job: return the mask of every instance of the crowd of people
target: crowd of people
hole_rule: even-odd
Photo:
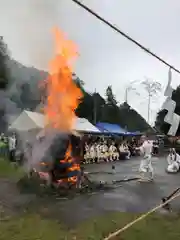
[[[152,141],[147,138],[142,136],[141,138],[122,139],[102,138],[86,138],[83,143],[83,147],[84,149],[82,158],[84,164],[106,162],[112,162],[124,159],[130,159],[132,156],[141,155],[143,156],[140,166],[140,170],[139,171],[143,174],[148,171],[151,175],[150,179],[153,179],[153,169],[151,163],[151,156],[159,153],[158,149],[159,147],[158,141]],[[6,137],[3,133],[0,136],[0,155],[4,157],[5,155],[11,162],[17,161],[16,157],[17,145],[17,138],[15,132]],[[175,173],[180,171],[180,156],[174,148],[170,148],[169,153],[167,157],[167,161],[168,165],[166,169],[168,173]],[[31,148],[26,143],[27,147],[23,150],[23,156],[26,151]]]
[[[137,146],[138,148],[138,141],[135,137],[130,140],[121,140],[123,141],[112,139],[99,139],[88,141],[85,142],[84,147],[84,163],[87,164],[96,162],[98,163],[103,161],[108,162],[116,161],[124,159],[130,159],[131,156],[138,155]]]

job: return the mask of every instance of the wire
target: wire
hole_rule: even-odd
[[[127,224],[123,227],[115,232],[110,234],[108,237],[104,238],[104,240],[108,240],[112,239],[117,236],[121,233],[128,229],[138,222],[144,219],[149,216],[149,215],[153,213],[159,209],[163,207],[168,203],[169,203],[176,198],[180,196],[180,193],[179,193],[175,195],[171,198],[165,202],[155,207],[146,213],[142,215],[136,219],[131,222]]]
[[[130,41],[132,42],[147,53],[149,54],[167,66],[172,69],[176,72],[180,74],[180,70],[179,70],[154,53],[148,48],[144,47],[143,45],[138,42],[122,31],[113,24],[106,20],[98,14],[88,7],[79,1],[77,0],[71,0],[75,3],[94,16],[101,21],[107,25],[112,29],[120,34]]]

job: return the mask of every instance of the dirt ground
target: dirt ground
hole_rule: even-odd
[[[60,197],[54,194],[53,195],[35,194],[37,193],[29,190],[22,192],[17,186],[16,181],[5,178],[0,179],[1,188],[0,189],[0,203],[1,207],[0,211],[1,215],[1,219],[27,211],[37,212],[43,215],[43,217],[52,218],[61,221],[69,227],[71,227],[89,218],[106,213],[114,211],[127,212],[143,212],[148,210],[159,203],[162,197],[166,196],[177,187],[180,186],[180,174],[174,175],[169,175],[165,172],[166,162],[164,158],[153,158],[153,164],[155,171],[155,179],[154,183],[143,183],[135,182],[123,183],[118,187],[109,191],[97,192],[68,197]],[[89,165],[85,167],[87,171],[91,172],[90,177],[93,180],[98,181],[102,180],[111,183],[113,179],[119,180],[125,177],[133,177],[137,176],[140,158],[135,158],[127,161],[115,163],[116,169],[116,173],[113,175],[111,170],[112,164],[108,163]],[[174,209],[179,207],[179,199],[171,203]]]

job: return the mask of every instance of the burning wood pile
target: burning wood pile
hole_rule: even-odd
[[[55,38],[55,50],[56,54],[50,63],[49,68],[49,77],[43,82],[47,95],[44,110],[44,114],[46,118],[46,126],[45,131],[47,136],[55,132],[55,137],[51,138],[52,141],[47,150],[44,154],[43,158],[34,160],[34,170],[39,173],[40,177],[45,178],[50,178],[50,182],[67,183],[71,183],[72,185],[76,185],[81,174],[80,165],[72,155],[72,145],[69,137],[72,133],[75,119],[75,111],[79,104],[83,96],[81,90],[76,85],[72,78],[74,72],[72,67],[74,60],[77,56],[77,48],[71,41],[67,40],[61,32],[56,28],[54,32]],[[41,151],[41,147],[46,140],[42,139],[42,142],[38,144],[39,151]],[[48,157],[52,159],[47,160]]]
[[[52,184],[65,185],[78,185],[81,179],[81,173],[82,171],[80,167],[79,159],[78,159],[74,156],[73,155],[71,139],[71,136],[64,134],[58,133],[60,134],[56,134],[51,143],[49,147],[42,158],[41,157],[41,161],[34,165],[34,169],[33,170],[39,174],[40,178],[46,180],[48,184],[48,185],[54,183]],[[39,145],[40,149],[43,145],[43,140],[45,143],[46,139],[43,139],[41,143]],[[47,145],[46,142],[45,145]]]

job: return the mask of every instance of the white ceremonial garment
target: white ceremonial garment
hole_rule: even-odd
[[[91,158],[90,157],[90,150],[88,145],[86,145],[85,148],[85,154],[84,158],[87,159]]]
[[[176,163],[177,161],[180,165],[180,155],[176,153]]]
[[[119,151],[123,153],[126,152],[123,144],[121,146],[120,144]]]
[[[170,165],[174,162],[175,158],[175,155],[174,155],[170,153],[167,157],[167,161],[168,165]]]
[[[112,155],[114,150],[113,146],[114,147],[113,145],[110,145],[109,150],[110,155]]]
[[[101,152],[100,145],[98,145],[96,146],[97,158],[100,159],[101,157]]]
[[[108,151],[108,147],[105,143],[103,146],[103,150],[104,158],[108,158],[109,154]]]
[[[176,153],[175,155],[171,154],[168,155],[167,160],[168,163],[167,172],[171,173],[175,173],[179,171],[180,167],[180,155]]]
[[[95,149],[93,145],[92,145],[90,149],[90,156],[93,160],[96,156]]]
[[[100,145],[100,158],[104,158],[104,153],[103,150],[104,152],[103,145]]]
[[[114,146],[112,145],[110,145],[109,150],[109,157],[112,162],[112,160],[114,150]]]
[[[148,141],[144,141],[144,142],[140,148],[139,147],[141,154],[143,154],[144,155],[141,161],[139,171],[142,172],[149,172],[153,173],[153,169],[151,161],[153,144],[150,141],[146,140]]]

